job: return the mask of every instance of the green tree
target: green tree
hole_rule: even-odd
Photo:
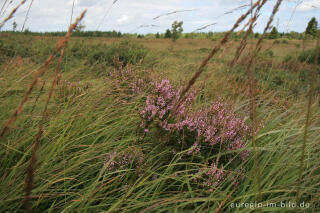
[[[273,27],[269,37],[271,39],[277,39],[279,37],[279,33],[276,27]]]
[[[318,23],[315,17],[313,17],[309,22],[305,32],[306,34],[307,35],[311,35],[309,36],[315,37],[317,36],[318,28]]]
[[[158,31],[155,36],[155,38],[159,39],[160,37],[160,35]]]
[[[182,24],[183,26],[183,21],[177,22],[179,21],[174,21],[172,25],[171,33],[171,37],[173,42],[177,42],[176,41],[180,36],[183,31]]]
[[[142,34],[138,34],[137,38],[144,38],[144,35]]]
[[[31,33],[31,32],[28,28],[24,30],[24,34],[26,35],[30,35]]]
[[[209,39],[213,38],[214,34],[214,33],[210,31],[209,33],[208,31],[207,38]]]
[[[163,37],[167,38],[171,38],[171,32],[168,28],[165,33],[165,36]]]
[[[17,27],[17,24],[15,20],[12,25],[13,25],[13,31],[16,31]]]

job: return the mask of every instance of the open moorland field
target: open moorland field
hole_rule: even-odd
[[[3,31],[0,35],[0,212],[231,212],[320,212],[320,98],[319,39],[306,36],[302,39],[290,39],[284,36],[273,39],[265,33],[256,36],[248,30],[228,33],[216,33],[217,37],[189,38],[185,35],[175,41],[154,36],[122,36],[118,38],[92,37],[81,37],[75,28],[79,22],[78,18],[65,36],[50,36],[39,33]],[[253,27],[255,16],[251,10],[251,18],[246,27]]]
[[[305,127],[311,66],[298,60],[302,50],[302,41],[293,41],[282,43],[266,40],[255,63],[257,95],[257,131],[255,156],[249,135],[250,121],[250,90],[246,68],[248,51],[241,57],[238,64],[232,68],[229,64],[239,43],[235,41],[211,61],[193,88],[194,93],[183,106],[185,111],[166,119],[167,107],[171,106],[177,95],[178,87],[186,85],[202,61],[218,42],[205,39],[180,39],[173,46],[170,39],[127,39],[71,38],[61,63],[57,83],[47,108],[41,138],[37,152],[37,165],[33,174],[33,188],[31,196],[34,208],[41,212],[108,211],[112,212],[125,211],[130,212],[147,211],[191,211],[210,212],[220,208],[230,212],[247,210],[240,208],[231,209],[231,204],[260,202],[255,159],[258,163],[262,200],[263,205],[268,203],[295,202]],[[26,173],[32,153],[32,145],[37,137],[44,107],[54,79],[57,62],[54,62],[37,83],[17,120],[1,143],[1,212],[13,212],[22,207],[25,194]],[[54,49],[59,37],[5,36],[0,39],[6,46],[2,51],[9,57],[3,57],[1,64],[1,127],[5,124],[21,101],[34,77],[34,72]],[[316,90],[311,110],[308,138],[306,147],[301,188],[302,200],[310,205],[310,213],[319,210],[319,95],[320,84],[317,72]],[[181,128],[164,127],[164,120],[173,125],[180,122]],[[239,136],[244,144],[235,145],[236,149],[229,147]],[[287,212],[292,207],[280,208],[273,207],[268,210]],[[315,46],[315,41],[307,41],[304,45],[306,50]],[[128,65],[113,60],[114,54],[122,58]],[[258,40],[252,39],[247,49],[254,48]],[[225,138],[220,146],[215,135]],[[229,140],[224,132],[235,131]],[[211,128],[216,128],[213,138],[208,133]],[[217,122],[216,126],[208,120],[208,116]],[[110,47],[115,48],[113,53],[108,52]],[[185,121],[195,122],[191,124],[181,124]],[[155,122],[149,122],[152,115]],[[159,107],[154,112],[152,106]]]

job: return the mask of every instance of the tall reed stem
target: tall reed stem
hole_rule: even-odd
[[[259,4],[260,1],[257,1],[249,10],[238,19],[232,28],[232,29],[228,31],[220,42],[217,46],[213,48],[209,55],[203,60],[198,69],[198,70],[189,81],[189,82],[184,90],[182,91],[180,99],[174,108],[175,111],[184,101],[187,93],[194,84],[199,77],[202,73],[209,62],[218,51],[228,42],[230,37],[232,33],[247,17]]]
[[[30,213],[32,212],[32,207],[30,206],[31,196],[31,192],[33,187],[34,173],[36,165],[37,159],[37,151],[40,144],[41,139],[43,132],[43,123],[45,120],[47,116],[46,116],[48,105],[52,96],[54,88],[55,88],[58,78],[59,71],[61,62],[65,51],[64,49],[67,44],[72,32],[85,15],[86,11],[87,10],[83,11],[79,18],[75,21],[75,23],[70,25],[69,29],[64,39],[60,40],[57,45],[56,52],[57,53],[60,49],[61,51],[60,56],[57,65],[54,79],[52,82],[46,102],[42,115],[42,118],[39,124],[38,131],[33,143],[33,147],[30,161],[29,165],[27,169],[27,176],[25,180],[26,189],[25,187],[26,194],[24,202],[24,206],[25,212]]]
[[[306,118],[305,128],[304,133],[302,150],[300,162],[299,178],[297,183],[296,202],[296,210],[298,213],[298,209],[301,193],[301,186],[303,175],[304,165],[305,153],[308,135],[309,129],[310,124],[311,110],[315,88],[316,72],[317,74],[319,55],[319,48],[320,48],[319,44],[320,36],[320,32],[318,32],[317,40],[316,49],[315,59],[313,68],[310,74],[311,79],[310,86],[307,109]]]
[[[271,15],[267,24],[261,37],[258,41],[255,48],[252,52],[252,54],[248,62],[247,67],[250,89],[250,118],[252,122],[251,131],[251,138],[254,154],[254,166],[255,176],[257,179],[257,184],[259,196],[259,201],[262,202],[261,182],[261,178],[259,160],[259,155],[258,151],[256,147],[256,140],[255,142],[258,126],[257,118],[256,95],[256,88],[255,81],[256,83],[255,74],[255,67],[253,66],[255,63],[255,59],[259,52],[260,52],[262,44],[262,40],[263,40],[266,33],[270,27],[275,15],[277,12],[283,0],[278,0],[274,7]]]
[[[26,16],[22,27],[21,31],[23,31],[28,18],[30,10],[34,1],[35,0],[32,0],[30,3],[30,4],[28,8]]]

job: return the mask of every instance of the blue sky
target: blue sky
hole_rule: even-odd
[[[79,15],[82,10],[88,9],[88,12],[83,22],[87,30],[102,30],[107,31],[114,30],[123,32],[138,33],[150,33],[163,32],[170,27],[174,20],[183,21],[184,32],[191,32],[207,24],[217,23],[201,31],[225,31],[231,28],[234,23],[239,16],[249,8],[245,8],[223,16],[223,14],[245,4],[250,4],[250,0],[117,0],[75,0],[74,18]],[[34,0],[26,25],[27,28],[33,31],[65,31],[70,23],[71,10],[73,0]],[[281,6],[273,24],[278,27],[280,32],[293,31],[301,32],[305,30],[308,21],[314,16],[319,20],[320,4],[320,0],[285,0]],[[2,30],[7,30],[12,29],[12,24],[15,20],[18,25],[18,29],[21,29],[28,8],[31,0],[27,0],[27,2],[18,10],[13,19],[8,22]],[[269,0],[262,11],[257,25],[255,31],[261,32],[272,10],[275,0]],[[18,4],[20,0],[8,0],[4,8],[7,8],[6,12],[0,15],[2,21],[11,9]],[[190,10],[182,12],[160,17],[154,21],[153,18],[159,15],[182,10]],[[6,0],[0,0],[0,8],[3,5]],[[149,27],[140,27],[138,26],[149,25]]]

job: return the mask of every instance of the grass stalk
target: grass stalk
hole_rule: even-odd
[[[254,51],[253,51],[251,56],[247,65],[247,70],[249,82],[250,90],[249,88],[250,94],[250,118],[252,122],[251,133],[251,140],[253,148],[254,156],[254,166],[255,176],[257,180],[257,184],[259,197],[259,201],[262,202],[261,182],[261,178],[259,160],[259,155],[258,151],[256,147],[256,142],[255,140],[257,132],[258,127],[256,103],[256,88],[255,81],[256,83],[255,74],[255,69],[253,65],[254,65],[256,56],[260,52],[261,48],[262,41],[264,38],[265,34],[270,27],[275,15],[277,12],[282,2],[282,0],[278,0],[273,9],[272,13],[261,37],[257,43]]]
[[[242,39],[239,46],[236,51],[234,58],[230,64],[230,67],[233,67],[241,55],[243,51],[247,45],[247,41],[248,37],[252,32],[259,15],[259,13],[261,9],[267,1],[268,0],[263,0],[262,2],[260,1],[259,5],[256,10],[254,16],[253,15],[248,23],[248,24],[250,23],[249,27]]]
[[[314,64],[313,68],[310,74],[311,79],[310,86],[307,108],[305,125],[303,138],[303,142],[301,154],[300,163],[299,176],[297,184],[296,200],[297,208],[299,203],[301,195],[301,185],[303,176],[306,147],[308,136],[310,123],[311,113],[311,108],[313,101],[313,97],[315,89],[315,83],[316,75],[318,67],[319,49],[319,45],[320,33],[318,32],[317,42],[316,47],[316,52]],[[296,211],[298,210],[296,207]]]
[[[25,181],[26,189],[26,196],[24,202],[25,213],[33,212],[31,210],[30,202],[31,198],[31,191],[33,187],[34,173],[37,159],[37,155],[36,155],[41,139],[43,132],[43,122],[46,120],[47,116],[47,109],[55,87],[58,79],[59,69],[60,71],[60,65],[65,51],[62,48],[61,52],[56,69],[55,76],[50,89],[48,95],[44,109],[42,114],[42,118],[39,124],[38,131],[38,132],[35,138],[33,148],[29,165],[27,169],[27,176]]]
[[[30,197],[33,186],[34,173],[37,159],[37,155],[36,155],[41,139],[43,132],[43,122],[46,120],[47,116],[47,109],[55,87],[57,83],[59,74],[60,67],[65,51],[64,47],[65,48],[67,44],[68,40],[67,40],[71,35],[73,30],[78,24],[84,16],[86,11],[84,11],[80,16],[75,22],[75,23],[70,25],[69,30],[66,36],[64,41],[60,43],[63,44],[62,48],[57,48],[57,49],[61,50],[60,56],[56,67],[55,76],[52,82],[48,95],[44,109],[42,114],[42,118],[39,124],[38,131],[34,141],[32,153],[29,166],[28,165],[27,171],[27,175],[25,183],[26,185],[26,196],[24,201],[24,205],[25,211],[26,213],[32,212],[31,209],[30,203],[31,197]]]
[[[4,9],[5,5],[6,5],[8,0],[5,0],[0,10],[0,15],[1,15]]]
[[[23,0],[14,8],[13,9],[10,13],[0,24],[0,30],[8,20],[10,20],[19,8],[19,7],[25,3],[26,1],[27,0]]]
[[[31,0],[30,4],[28,8],[24,22],[22,27],[21,31],[23,31],[28,18],[30,10],[34,1],[35,0]]]
[[[247,17],[258,5],[259,1],[258,1],[244,14],[240,17],[238,19],[234,25],[233,25],[232,29],[228,31],[218,45],[212,49],[212,50],[209,54],[202,62],[197,71],[189,81],[186,87],[182,92],[180,99],[178,102],[176,107],[174,108],[177,109],[180,105],[180,104],[184,102],[185,98],[185,96],[190,89],[191,88],[202,73],[209,62],[214,56],[229,40],[230,36],[234,31]]]

